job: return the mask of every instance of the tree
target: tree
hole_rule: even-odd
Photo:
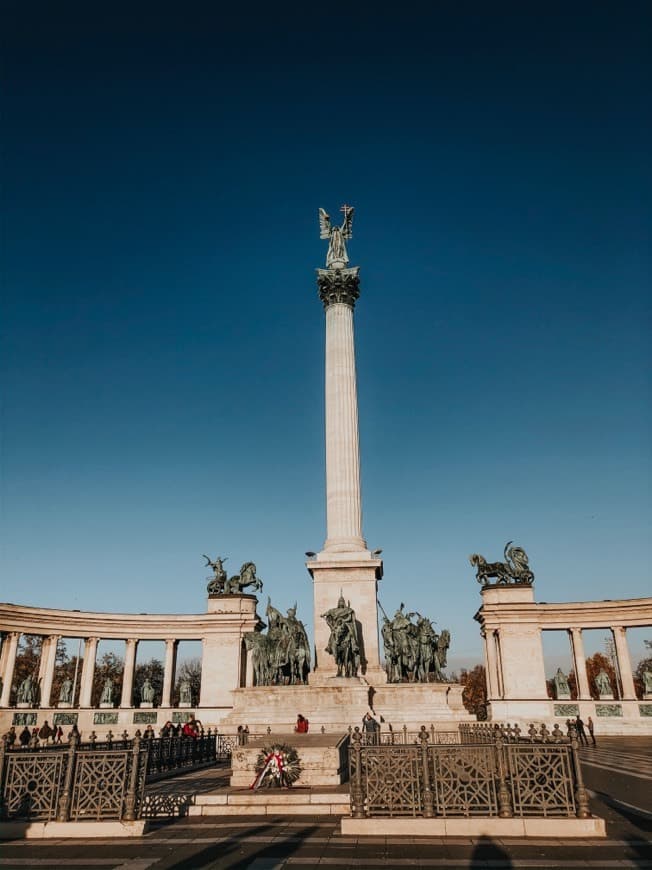
[[[94,707],[98,707],[105,682],[107,679],[111,679],[113,683],[113,699],[114,703],[120,699],[124,665],[123,659],[114,653],[105,653],[100,660],[100,664],[96,666],[90,704]]]
[[[586,659],[586,669],[591,697],[595,700],[599,700],[599,693],[595,683],[595,679],[598,673],[603,669],[607,674],[615,697],[619,697],[619,686],[613,665],[610,659],[601,653],[597,653]]]
[[[179,702],[179,688],[180,684],[183,680],[187,680],[190,684],[193,703],[198,704],[200,695],[202,666],[200,658],[193,658],[183,661],[177,671],[176,680],[172,702],[176,706]]]
[[[477,665],[470,670],[462,669],[460,675],[460,684],[464,686],[463,699],[464,705],[469,712],[475,715],[479,719],[485,719],[487,714],[487,696],[486,673],[483,665]]]

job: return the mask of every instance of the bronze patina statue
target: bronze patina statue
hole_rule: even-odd
[[[381,631],[383,640],[388,682],[397,683],[405,681],[416,682],[445,681],[443,670],[446,666],[448,649],[450,645],[450,634],[448,630],[444,630],[438,635],[431,621],[417,613],[405,612],[402,602],[391,621],[380,605],[383,616],[383,625]]]
[[[356,677],[361,664],[360,649],[355,612],[341,595],[336,608],[332,608],[321,616],[326,620],[331,631],[328,643],[325,651],[333,655],[337,666],[337,676]]]
[[[304,624],[296,618],[297,605],[288,609],[286,618],[272,605],[269,597],[266,613],[268,624],[268,633],[250,632],[244,635],[245,644],[252,653],[255,685],[292,685],[305,683],[310,669],[310,646]]]
[[[213,576],[208,578],[207,592],[210,596],[243,594],[245,589],[252,587],[256,591],[263,591],[263,582],[256,574],[256,565],[252,562],[245,562],[240,569],[240,573],[227,579],[227,575],[222,564],[228,559],[224,557],[218,557],[214,560],[204,554],[202,555],[206,560],[206,567],[213,568]]]
[[[228,559],[219,556],[213,561],[208,555],[202,554],[206,561],[206,567],[211,567],[213,570],[213,576],[209,578],[209,582],[207,586],[207,591],[209,595],[215,595],[220,594],[224,591],[224,587],[227,579],[227,574],[223,567],[223,563]]]
[[[505,562],[497,562],[489,563],[481,554],[472,554],[469,558],[470,564],[476,568],[476,580],[484,586],[500,584],[514,584],[531,585],[534,580],[534,575],[529,566],[527,553],[520,547],[511,547],[512,540],[505,545],[504,552]],[[495,584],[491,584],[491,578],[495,578]]]

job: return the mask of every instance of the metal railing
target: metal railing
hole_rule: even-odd
[[[511,729],[491,727],[491,742],[487,738],[487,731],[480,731],[476,742],[471,742],[469,733],[458,743],[431,745],[427,728],[420,729],[418,745],[366,743],[358,727],[353,732],[350,753],[351,807],[354,818],[381,816],[468,817],[472,816],[525,817],[523,816],[589,818],[588,800],[579,763],[577,737],[574,728],[570,729],[568,739],[559,730],[537,729],[532,726],[525,737]]]
[[[149,752],[148,742],[136,737],[128,748],[81,748],[77,737],[73,734],[68,745],[49,747],[47,752],[37,749],[8,751],[5,738],[0,744],[0,820],[19,819],[39,821],[134,820],[140,817]]]

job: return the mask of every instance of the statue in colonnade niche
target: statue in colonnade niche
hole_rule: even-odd
[[[103,688],[100,699],[100,703],[105,704],[113,704],[113,682],[111,678],[106,678],[104,683]]]
[[[482,555],[475,553],[470,556],[469,560],[472,566],[476,567],[476,580],[484,586],[495,585],[533,585],[534,575],[530,568],[527,554],[523,548],[510,546],[514,542],[510,541],[505,545],[504,552],[505,562],[497,562],[489,563]],[[495,578],[495,584],[491,584],[491,578]]]
[[[66,677],[62,683],[60,688],[59,697],[59,703],[72,703],[72,696],[73,684],[69,677]]]
[[[646,694],[652,694],[652,671],[646,670],[643,673],[644,690]]]
[[[141,687],[141,701],[144,703],[150,703],[150,704],[154,702],[154,688],[149,678],[146,678],[143,683]]]
[[[604,669],[601,669],[595,677],[595,685],[600,695],[608,695],[613,694],[612,688],[608,674]]]
[[[17,702],[19,703],[34,704],[36,700],[36,686],[35,682],[29,673],[20,684],[17,691]]]
[[[356,677],[361,664],[360,651],[360,641],[358,635],[355,611],[345,601],[341,594],[336,607],[321,615],[326,621],[330,629],[330,635],[325,651],[329,653],[334,657],[337,668],[337,677]]]
[[[553,679],[555,690],[555,697],[558,699],[571,697],[570,689],[568,681],[565,675],[559,667]]]
[[[183,705],[192,706],[192,694],[190,682],[187,680],[182,680],[179,685],[179,703]]]

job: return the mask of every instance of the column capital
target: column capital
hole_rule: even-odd
[[[319,291],[319,295],[325,309],[336,303],[343,303],[353,308],[360,294],[359,285],[359,267],[344,269],[317,269],[317,280]]]
[[[624,635],[626,632],[626,627],[622,626],[612,626],[611,629],[614,634],[617,632],[618,633]]]
[[[126,646],[135,646],[139,641],[139,639],[135,638],[129,638],[125,639]]]
[[[175,644],[179,641],[178,640],[177,638],[166,638],[165,641],[166,645],[170,645]]]

